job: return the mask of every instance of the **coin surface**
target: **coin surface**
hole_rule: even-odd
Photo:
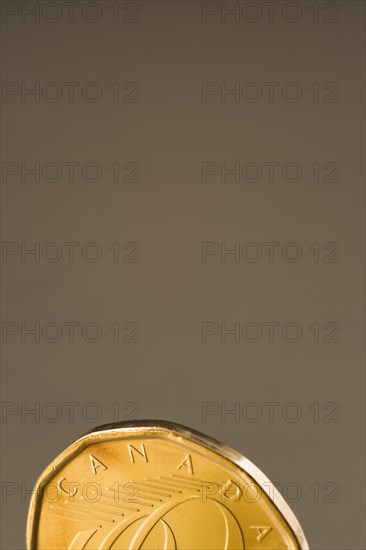
[[[287,504],[266,477],[251,462],[235,451],[197,432],[176,424],[159,421],[137,421],[132,423],[124,422],[103,426],[80,438],[57,457],[39,478],[30,506],[28,522],[27,543],[29,550],[120,550],[124,549],[133,550],[197,550],[201,549],[222,550],[283,550],[308,549],[307,542],[299,524]]]

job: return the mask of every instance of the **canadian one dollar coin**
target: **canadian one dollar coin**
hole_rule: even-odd
[[[99,427],[76,441],[57,457],[43,473],[37,482],[30,505],[27,533],[28,550],[179,550],[250,550],[306,550],[308,546],[302,529],[286,502],[260,470],[239,453],[216,441],[188,428],[168,422],[150,420],[117,423]]]

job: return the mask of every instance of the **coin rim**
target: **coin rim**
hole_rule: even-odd
[[[44,486],[47,482],[49,477],[55,475],[55,470],[66,461],[70,462],[74,455],[87,446],[94,437],[98,440],[98,435],[112,432],[128,434],[140,431],[161,432],[167,432],[172,435],[187,439],[210,450],[234,463],[242,470],[254,479],[261,487],[275,507],[281,514],[292,531],[298,543],[300,550],[309,550],[307,540],[299,522],[290,507],[280,493],[263,472],[248,459],[238,452],[213,438],[195,430],[174,422],[158,420],[136,420],[134,421],[125,421],[102,425],[91,430],[76,440],[54,459],[39,477],[36,483],[36,489],[32,496],[29,509],[27,523],[27,550],[35,550],[34,537],[36,531],[34,523],[38,499]],[[272,497],[271,495],[270,486],[272,486]]]

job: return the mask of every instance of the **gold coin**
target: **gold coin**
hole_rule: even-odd
[[[162,421],[140,421],[132,423],[124,422],[103,426],[79,439],[58,456],[39,478],[31,503],[28,520],[27,543],[29,550],[139,550],[197,550],[201,549],[226,550],[306,550],[308,546],[300,525],[284,500],[265,476],[251,462],[235,451],[206,436],[182,426]]]

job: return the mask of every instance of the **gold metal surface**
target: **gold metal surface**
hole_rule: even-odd
[[[79,439],[56,458],[39,479],[31,502],[28,521],[27,542],[28,550],[123,550],[173,550],[226,549],[239,550],[304,550],[308,548],[304,535],[293,513],[265,476],[249,461],[238,453],[212,439],[182,426],[160,421],[141,421],[132,423],[119,423],[101,427]]]

